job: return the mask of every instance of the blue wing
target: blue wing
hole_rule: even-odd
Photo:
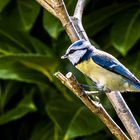
[[[139,84],[140,84],[139,80],[125,67],[114,57],[111,55],[105,52],[99,50],[99,51],[93,53],[92,57],[91,55],[93,61],[100,66],[110,71],[120,75],[124,77],[132,82]]]

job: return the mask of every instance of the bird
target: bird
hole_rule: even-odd
[[[68,47],[65,54],[60,58],[63,59],[69,59],[72,64],[80,71],[92,81],[94,85],[93,87],[98,91],[107,92],[118,91],[122,93],[125,92],[140,92],[140,81],[120,62],[113,56],[110,54],[104,51],[100,50],[96,48],[87,41],[83,39],[81,39],[76,41]]]

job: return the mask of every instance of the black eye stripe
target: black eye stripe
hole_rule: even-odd
[[[69,54],[71,54],[76,50],[70,50]]]
[[[86,50],[88,48],[81,48],[79,49],[73,49],[69,51],[69,54],[71,54],[76,51],[79,50]]]

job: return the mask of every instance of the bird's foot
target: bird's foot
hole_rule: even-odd
[[[107,89],[102,85],[96,84],[98,85],[90,85],[82,84],[78,84],[83,88],[92,88],[97,90],[95,91],[90,91],[92,92],[87,94],[92,94],[95,93],[93,94],[101,92],[102,93],[107,91],[109,89]]]
[[[87,91],[84,89],[83,90],[82,94],[79,96],[85,96],[83,95],[89,96],[90,96],[90,97],[94,102],[99,103],[100,103],[100,99],[96,96],[98,93],[104,93],[103,90],[102,92],[100,88],[100,91],[98,87],[94,85],[95,86],[90,85],[80,84],[79,85],[83,88],[87,87],[85,88],[93,88],[97,90],[95,91]]]
[[[88,95],[94,95],[99,93],[101,91],[85,91],[85,94]]]
[[[100,84],[97,84],[97,88],[102,94],[102,92],[105,93],[111,92],[111,90],[104,85]]]
[[[99,93],[101,93],[101,91],[96,91],[98,90],[94,91],[87,91],[83,89],[83,91],[81,95],[79,96],[90,95],[95,95]]]
[[[98,98],[99,97],[95,95],[97,94],[101,91],[85,91],[79,96],[85,96],[83,95],[90,96],[91,99],[95,102],[100,103],[100,99]]]
[[[91,85],[81,84],[79,82],[79,85],[83,88],[91,88],[98,89],[98,87],[94,85],[95,86]]]

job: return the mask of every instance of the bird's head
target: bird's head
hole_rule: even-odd
[[[70,60],[74,66],[75,65],[78,64],[81,59],[82,57],[83,59],[83,56],[88,52],[86,51],[92,50],[92,47],[89,42],[82,39],[80,40],[79,40],[70,45],[70,46],[67,50],[65,54],[60,58],[62,59],[66,59],[66,58]]]

